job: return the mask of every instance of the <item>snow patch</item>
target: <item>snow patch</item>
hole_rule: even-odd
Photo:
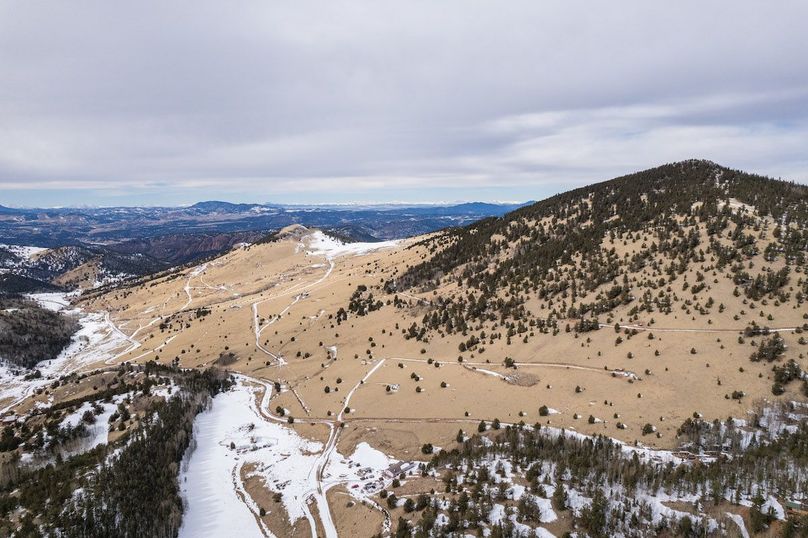
[[[393,248],[402,242],[398,240],[368,243],[368,242],[345,243],[318,230],[304,237],[302,241],[304,247],[307,247],[307,254],[323,255],[328,259],[344,255],[360,255],[383,249]]]
[[[18,257],[30,260],[37,255],[49,249],[46,248],[30,246],[0,244],[0,248],[8,251]]]
[[[734,522],[738,527],[741,534],[742,538],[751,538],[747,530],[743,519],[740,515],[728,512],[727,511],[726,516]]]
[[[775,517],[779,520],[785,520],[785,513],[784,509],[777,499],[770,495],[765,503],[762,505],[761,509],[762,513],[766,514],[771,510]]]
[[[59,292],[53,292],[51,293],[44,293],[28,294],[27,296],[37,302],[42,308],[56,312],[60,312],[66,309],[70,304],[69,299],[67,294]]]

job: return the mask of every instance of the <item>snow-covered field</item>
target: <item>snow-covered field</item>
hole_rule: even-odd
[[[55,312],[65,311],[70,304],[70,295],[62,292],[51,292],[49,293],[39,293],[26,295],[30,298],[37,302],[41,307]]]
[[[321,484],[316,473],[317,463],[325,448],[322,443],[305,439],[283,423],[266,419],[255,405],[255,393],[258,388],[240,378],[233,389],[214,398],[211,408],[198,416],[194,425],[194,442],[180,474],[180,486],[187,508],[180,533],[183,537],[208,536],[260,536],[270,534],[256,519],[260,509],[244,490],[241,481],[241,470],[247,463],[255,466],[249,477],[258,477],[271,491],[281,494],[281,501],[291,524],[302,518],[314,522],[308,503],[317,500],[320,507],[327,489],[343,483],[353,495],[361,499],[372,494],[389,483],[384,473],[394,461],[365,443],[358,445],[354,454],[347,458],[334,451],[326,464]],[[336,536],[335,528],[325,528],[327,536]]]
[[[234,472],[243,464],[238,450],[230,450],[228,439],[234,439],[246,433],[243,429],[252,423],[259,422],[250,409],[250,393],[239,389],[215,397],[210,409],[198,415],[194,423],[194,437],[179,477],[181,490],[186,509],[179,535],[183,537],[212,536],[264,536],[254,515],[254,508],[240,498],[235,487]]]
[[[366,243],[367,242],[344,243],[318,230],[311,233],[303,238],[305,246],[310,254],[323,255],[329,259],[343,255],[357,255],[366,254],[377,250],[395,247],[402,241],[396,240]]]

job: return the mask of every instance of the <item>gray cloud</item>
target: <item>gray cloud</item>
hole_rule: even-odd
[[[801,27],[808,16],[806,2],[679,2],[664,7],[646,2],[296,2],[239,1],[135,2],[85,1],[51,4],[0,0],[0,203],[30,205],[57,195],[67,203],[164,203],[209,198],[298,201],[463,198],[534,198],[579,184],[677,159],[700,157],[767,174],[808,182],[808,36]]]

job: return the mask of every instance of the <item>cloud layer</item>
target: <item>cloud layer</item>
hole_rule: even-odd
[[[665,162],[696,157],[808,183],[808,36],[802,27],[808,15],[806,2],[680,2],[663,6],[644,2],[466,2],[284,2],[263,0],[160,2],[85,1],[51,4],[0,0],[0,204],[46,205],[87,203],[152,204],[189,202],[205,198],[315,202],[358,200],[528,199]]]

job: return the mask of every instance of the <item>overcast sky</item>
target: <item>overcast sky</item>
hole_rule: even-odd
[[[42,2],[0,0],[0,205],[175,205],[207,199],[291,202],[487,200],[527,200],[667,162],[696,157],[771,176],[808,183],[808,2],[714,1],[649,2],[645,1],[367,1],[100,1]]]

